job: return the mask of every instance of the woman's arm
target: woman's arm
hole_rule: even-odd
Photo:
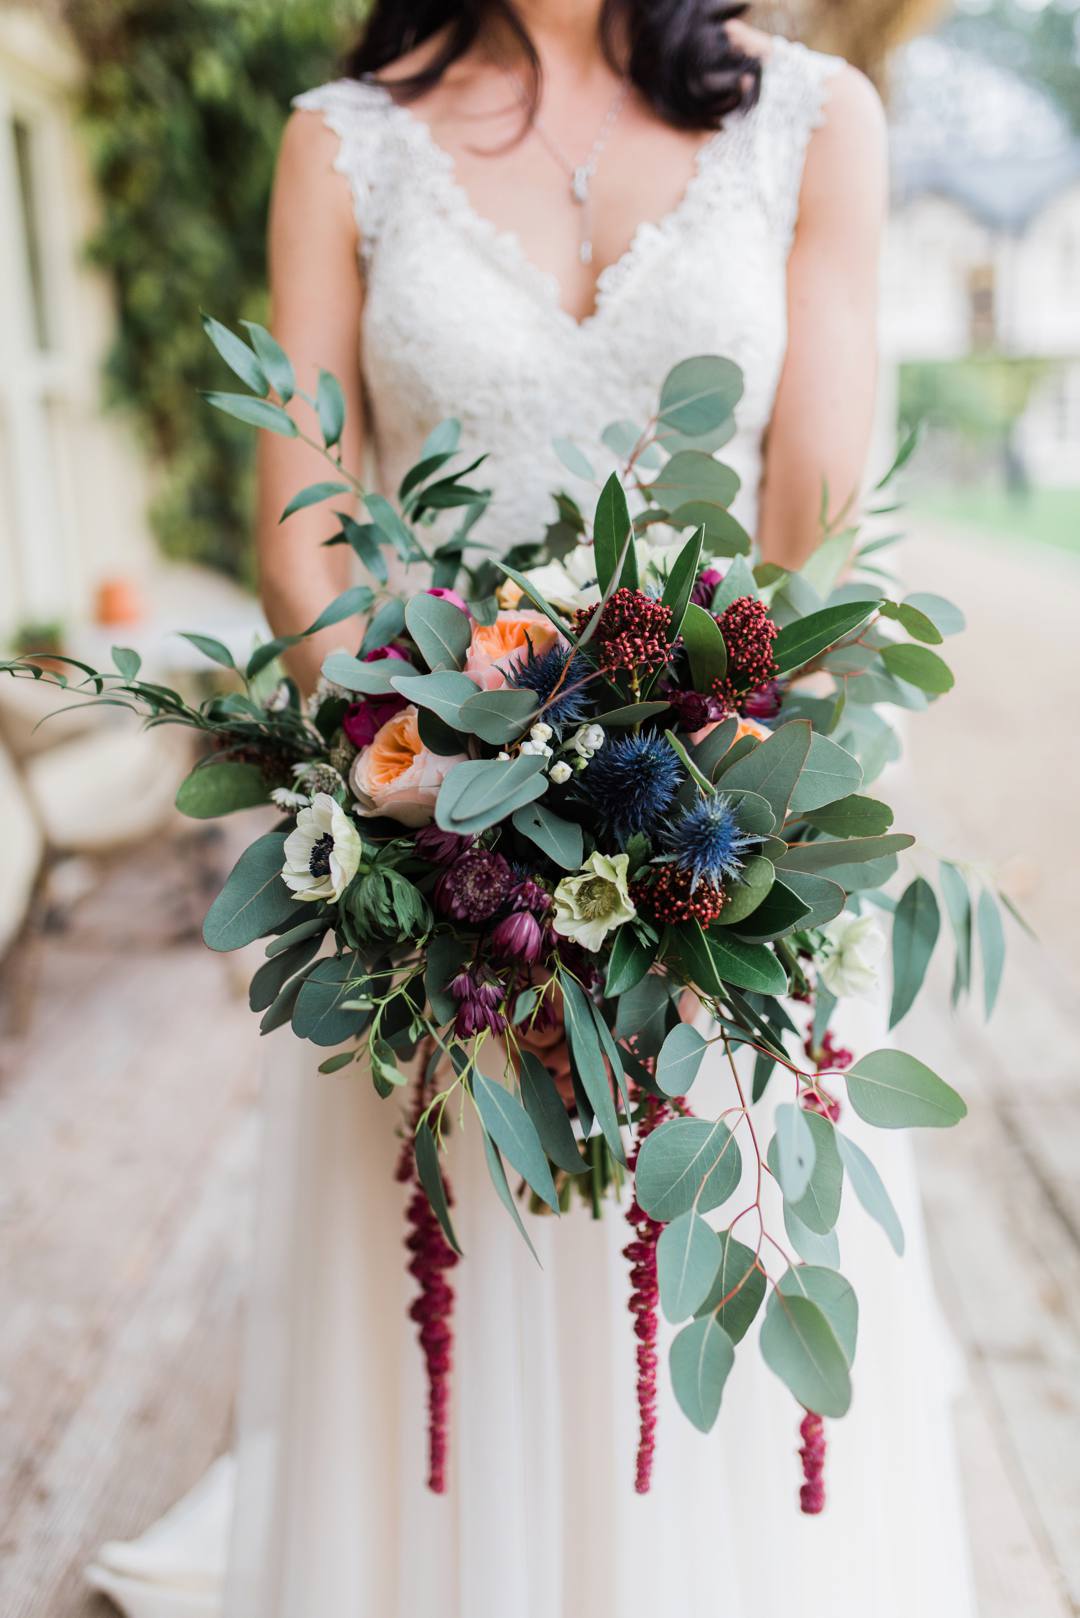
[[[799,219],[788,272],[789,343],[766,445],[760,533],[763,558],[794,568],[800,567],[819,541],[822,491],[827,484],[830,516],[836,516],[861,490],[876,404],[879,265],[887,195],[886,131],[880,100],[870,83],[853,69],[843,68],[832,81],[825,124],[811,138],[800,199]]]
[[[344,387],[347,422],[341,445],[344,465],[356,476],[360,473],[363,436],[359,349],[363,288],[357,260],[357,235],[347,181],[332,169],[338,139],[314,112],[296,112],[286,127],[278,162],[269,227],[269,261],[273,332],[295,365],[299,387],[314,394],[320,367],[333,373]],[[297,441],[266,433],[259,436],[257,537],[260,591],[268,619],[276,635],[300,632],[348,585],[350,553],[346,546],[323,548],[321,544],[336,528],[326,506],[312,507],[279,523],[284,506],[303,486],[334,477],[326,461],[314,450]],[[326,653],[352,636],[347,622],[300,644],[285,660],[304,691],[313,688]]]

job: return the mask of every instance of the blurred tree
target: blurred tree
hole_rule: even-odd
[[[199,326],[200,308],[234,325],[240,317],[260,319],[265,311],[264,227],[276,145],[291,95],[331,75],[364,0],[66,0],[63,13],[87,60],[83,114],[92,169],[102,201],[102,219],[89,253],[112,277],[118,308],[118,334],[107,367],[107,395],[135,412],[159,478],[152,519],[165,553],[206,561],[241,577],[250,577],[251,433],[201,402],[196,388],[230,384],[230,375],[213,354]]]
[[[778,10],[782,21],[785,12],[790,15],[797,31],[815,47],[838,54],[875,78],[881,79],[890,53],[905,39],[936,22],[946,8],[946,0],[780,0]]]
[[[946,37],[984,55],[1009,70],[1049,89],[1076,129],[1080,133],[1080,11],[1075,0],[1047,0],[1041,5],[1015,0],[989,0],[976,6],[969,2],[959,6],[945,30]]]

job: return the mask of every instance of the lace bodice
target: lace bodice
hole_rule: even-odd
[[[644,421],[654,407],[660,383],[675,362],[702,352],[725,355],[743,367],[746,392],[737,414],[737,434],[722,452],[742,481],[734,512],[749,529],[755,524],[763,444],[787,343],[786,266],[796,221],[805,153],[811,132],[822,120],[827,81],[839,61],[779,38],[764,70],[760,102],[705,142],[683,199],[660,222],[642,222],[625,254],[600,274],[595,311],[580,323],[561,306],[558,281],[530,262],[518,238],[480,216],[455,178],[453,161],[422,120],[373,81],[338,80],[299,96],[296,106],[319,111],[341,142],[335,166],[349,180],[360,237],[365,293],[361,357],[375,478],[382,491],[392,493],[432,427],[451,414],[463,421],[463,448],[490,451],[483,478],[494,498],[471,535],[499,549],[540,536],[554,513],[549,493],[564,486],[588,504],[589,491],[567,472],[550,445],[557,435],[575,440],[605,478],[615,459],[600,443],[600,432],[613,419]]]

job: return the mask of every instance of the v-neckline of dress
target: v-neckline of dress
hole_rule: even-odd
[[[714,158],[732,144],[740,126],[732,121],[705,137],[697,149],[691,174],[680,196],[660,218],[639,220],[623,252],[600,270],[596,278],[592,308],[580,319],[567,308],[558,275],[541,268],[529,254],[519,234],[479,211],[458,176],[454,155],[436,139],[429,123],[396,99],[387,84],[370,75],[365,81],[382,96],[386,110],[431,166],[441,185],[445,209],[453,219],[497,257],[516,279],[530,287],[537,301],[562,325],[581,336],[601,324],[618,290],[631,279],[642,257],[647,240],[667,238],[678,230],[714,171]],[[743,121],[753,116],[765,92],[765,85],[779,45],[789,43],[780,37],[772,42],[772,49],[763,64],[761,97],[755,107],[740,116]]]

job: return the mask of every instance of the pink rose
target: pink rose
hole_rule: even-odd
[[[433,597],[446,601],[471,619],[471,613],[467,603],[455,590],[439,587],[431,587],[424,592]]]
[[[475,625],[463,671],[483,689],[492,690],[506,686],[508,674],[515,664],[527,661],[530,643],[536,656],[541,656],[562,638],[546,616],[538,611],[500,611],[493,625]]]
[[[417,708],[407,704],[399,713],[382,726],[371,742],[355,759],[350,772],[349,783],[357,801],[358,813],[368,816],[386,816],[410,827],[418,827],[431,823],[439,789],[446,775],[466,755],[444,756],[431,753],[423,745],[419,736]]]

